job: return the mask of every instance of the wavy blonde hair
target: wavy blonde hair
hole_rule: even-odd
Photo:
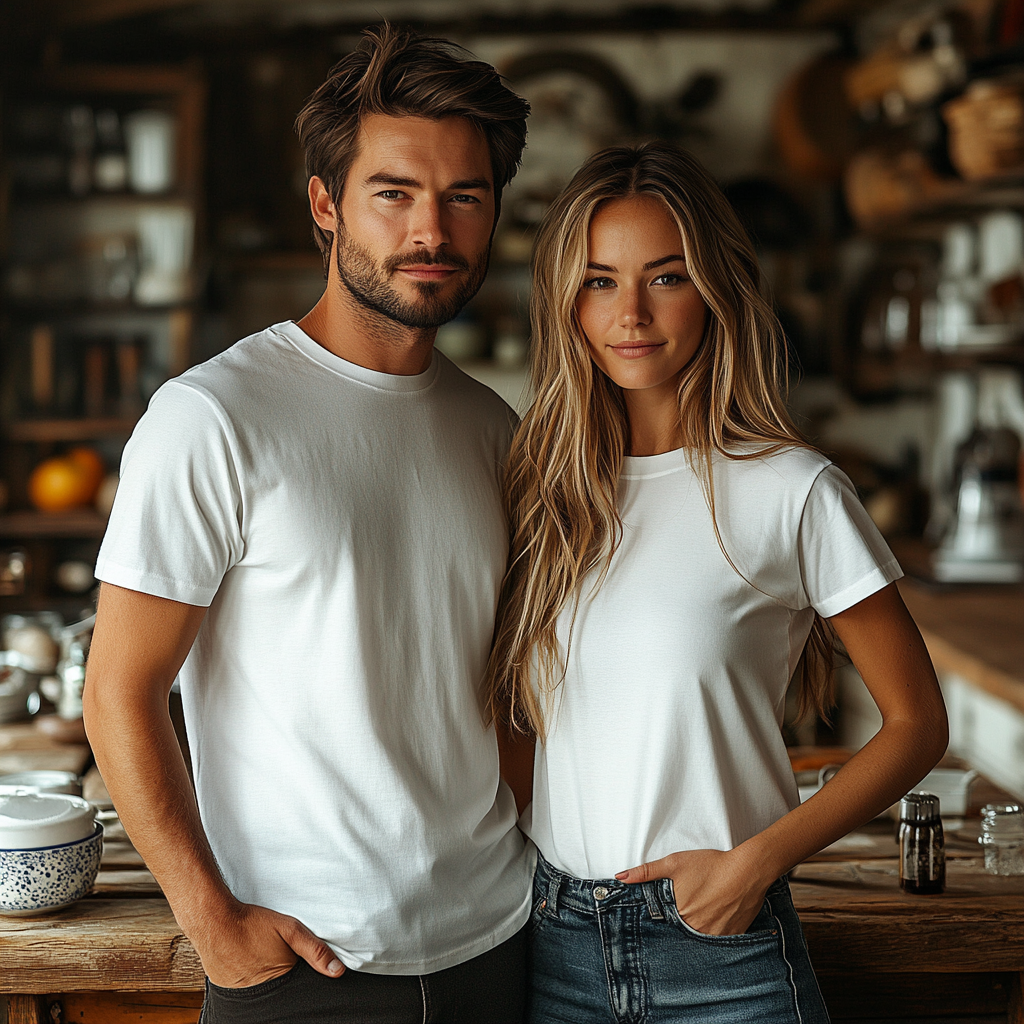
[[[785,342],[778,320],[762,292],[755,252],[733,209],[714,180],[693,156],[662,142],[650,142],[640,146],[608,148],[588,159],[550,208],[538,233],[533,260],[531,376],[536,398],[513,439],[504,481],[504,500],[510,527],[510,557],[500,596],[493,644],[484,684],[491,718],[512,731],[544,737],[547,701],[564,679],[571,633],[564,655],[560,654],[555,623],[565,607],[578,608],[585,578],[597,569],[591,594],[602,584],[622,535],[616,497],[622,463],[630,445],[629,425],[622,390],[594,365],[576,313],[576,301],[586,273],[589,226],[599,206],[613,199],[648,195],[663,201],[680,230],[688,272],[708,308],[704,335],[697,352],[681,373],[678,392],[682,436],[702,485],[721,548],[735,571],[742,574],[725,549],[715,518],[712,459],[715,452],[729,459],[755,459],[787,447],[809,447],[788,416],[783,396],[788,383]],[[800,715],[814,707],[825,717],[833,702],[833,637],[827,623],[816,615],[802,661]],[[736,450],[754,443],[756,451]]]

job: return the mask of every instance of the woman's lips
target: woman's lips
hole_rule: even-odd
[[[610,346],[613,352],[622,357],[628,359],[632,359],[641,358],[655,352],[665,344],[664,342],[630,341]]]

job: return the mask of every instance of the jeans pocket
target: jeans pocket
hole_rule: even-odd
[[[670,900],[666,902],[665,910],[668,920],[682,928],[688,935],[705,943],[732,945],[776,941],[780,924],[773,915],[770,905],[766,899],[746,932],[732,935],[713,935],[701,932],[689,925],[679,913],[670,881],[669,882]]]
[[[547,916],[544,912],[547,904],[546,896],[535,894],[528,923],[527,930],[528,937],[534,935],[542,926]]]
[[[207,979],[210,994],[220,998],[231,1000],[249,1000],[271,994],[284,986],[294,978],[300,966],[304,961],[300,958],[287,971],[282,974],[251,986],[239,987],[225,987],[219,986]]]

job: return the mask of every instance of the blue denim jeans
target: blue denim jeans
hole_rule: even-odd
[[[538,856],[530,930],[530,967],[529,1024],[664,1024],[828,1024],[829,1019],[815,979],[786,879],[778,879],[768,890],[763,907],[745,935],[709,936],[696,932],[679,916],[670,879],[630,885],[613,880],[584,880],[562,873]]]

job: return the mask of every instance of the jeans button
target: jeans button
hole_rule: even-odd
[[[596,900],[600,901],[606,898],[609,894],[609,890],[603,886],[599,886],[594,889],[593,894]]]

